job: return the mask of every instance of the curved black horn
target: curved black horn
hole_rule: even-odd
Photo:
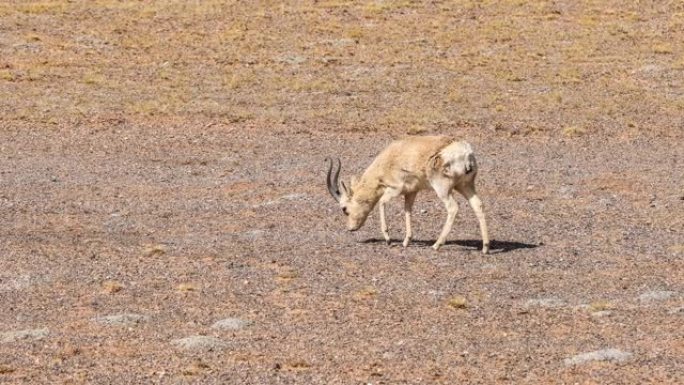
[[[325,158],[326,162],[329,162],[329,165],[327,173],[326,181],[328,190],[331,195],[335,200],[339,202],[341,198],[341,193],[339,190],[339,176],[341,169],[341,161],[338,159],[337,160],[338,165],[333,178],[332,172],[333,168],[333,160],[330,158]]]

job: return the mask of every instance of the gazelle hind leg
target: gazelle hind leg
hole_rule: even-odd
[[[489,250],[489,240],[488,229],[485,217],[483,204],[482,202],[476,193],[474,186],[470,185],[462,186],[458,190],[468,201],[476,216],[479,222],[480,230],[481,233],[483,246],[482,251],[485,254],[487,254]]]
[[[433,186],[439,197],[445,205],[447,212],[447,218],[439,237],[433,246],[433,249],[438,250],[445,242],[447,237],[451,230],[457,214],[458,212],[458,204],[453,194],[452,186],[441,186]]]
[[[407,247],[409,244],[413,236],[411,222],[412,209],[414,204],[417,193],[411,193],[406,195],[405,196],[404,208],[406,227],[406,232],[405,237],[403,243],[403,247]]]

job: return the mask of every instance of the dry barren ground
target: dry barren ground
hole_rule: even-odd
[[[680,2],[554,1],[337,1],[300,2],[156,1],[0,1],[0,305],[0,383],[450,384],[457,383],[602,384],[684,383],[684,52],[684,7]],[[344,161],[344,178],[363,169],[392,138],[411,133],[436,133],[468,138],[476,149],[481,170],[478,183],[491,227],[493,253],[482,256],[476,220],[464,201],[449,243],[437,253],[430,248],[446,215],[432,193],[420,194],[415,214],[416,241],[407,249],[400,247],[402,220],[399,202],[391,207],[389,218],[395,245],[385,246],[375,213],[360,233],[345,233],[341,213],[324,189],[324,156],[339,155]]]

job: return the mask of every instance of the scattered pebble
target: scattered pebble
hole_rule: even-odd
[[[142,314],[129,313],[120,314],[100,317],[93,318],[92,320],[98,323],[107,325],[128,326],[136,325],[146,321],[150,318]]]
[[[214,337],[197,335],[198,336],[192,336],[180,339],[173,340],[171,343],[185,350],[204,351],[204,352],[220,350],[227,347],[226,342],[220,339]]]
[[[256,208],[264,206],[269,206],[279,204],[290,201],[301,200],[307,197],[305,194],[295,193],[291,194],[287,194],[273,200],[254,205],[253,207]]]
[[[279,58],[278,59],[279,62],[296,65],[301,64],[307,61],[306,57],[295,55],[286,55]]]
[[[528,300],[525,304],[526,307],[532,307],[553,308],[557,308],[565,306],[567,304],[563,301],[555,297],[550,297],[548,298],[544,298],[532,299]]]
[[[166,254],[167,251],[165,246],[161,244],[156,244],[152,245],[148,245],[144,248],[143,253],[144,256],[149,258],[150,257],[160,256]]]
[[[643,293],[639,296],[639,300],[643,302],[657,301],[661,301],[666,300],[672,297],[677,294],[675,291],[651,291]]]
[[[684,306],[676,308],[669,310],[668,313],[668,314],[675,315],[675,314],[684,315]]]
[[[216,322],[211,327],[215,329],[228,330],[239,330],[251,325],[253,323],[250,321],[237,318],[225,318],[227,319],[220,320]]]
[[[564,360],[565,365],[568,366],[579,365],[595,361],[604,361],[623,362],[630,359],[633,356],[632,353],[622,351],[618,349],[610,348],[612,349],[605,349],[576,355],[570,358]]]
[[[575,187],[571,186],[562,186],[558,191],[558,195],[563,199],[575,199],[577,196],[577,190]]]
[[[352,45],[356,43],[356,40],[349,38],[344,38],[340,39],[336,39],[322,40],[321,43],[324,44],[330,44],[336,47],[340,47]]]
[[[0,343],[9,343],[22,340],[39,340],[44,338],[48,336],[49,331],[46,327],[41,329],[30,329],[17,331],[13,331],[0,333]]]
[[[20,275],[22,276],[12,277],[8,278],[0,277],[0,292],[6,292],[20,290],[27,288],[31,285],[31,277],[27,275]]]
[[[262,230],[251,230],[243,233],[246,237],[250,239],[254,239],[262,237],[266,234],[266,231]]]
[[[612,315],[612,311],[606,310],[602,310],[600,311],[596,311],[591,313],[591,316],[594,317],[599,318],[606,317]]]

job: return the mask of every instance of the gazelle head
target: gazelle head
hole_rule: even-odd
[[[360,199],[355,199],[358,194],[355,194],[358,184],[356,177],[351,177],[351,182],[348,188],[344,182],[339,181],[339,176],[341,169],[341,162],[338,157],[336,170],[333,171],[334,165],[334,161],[330,158],[325,159],[329,163],[326,182],[328,190],[332,197],[338,202],[343,213],[348,217],[347,222],[347,229],[350,231],[355,231],[362,227],[374,205],[372,202],[368,202]]]

